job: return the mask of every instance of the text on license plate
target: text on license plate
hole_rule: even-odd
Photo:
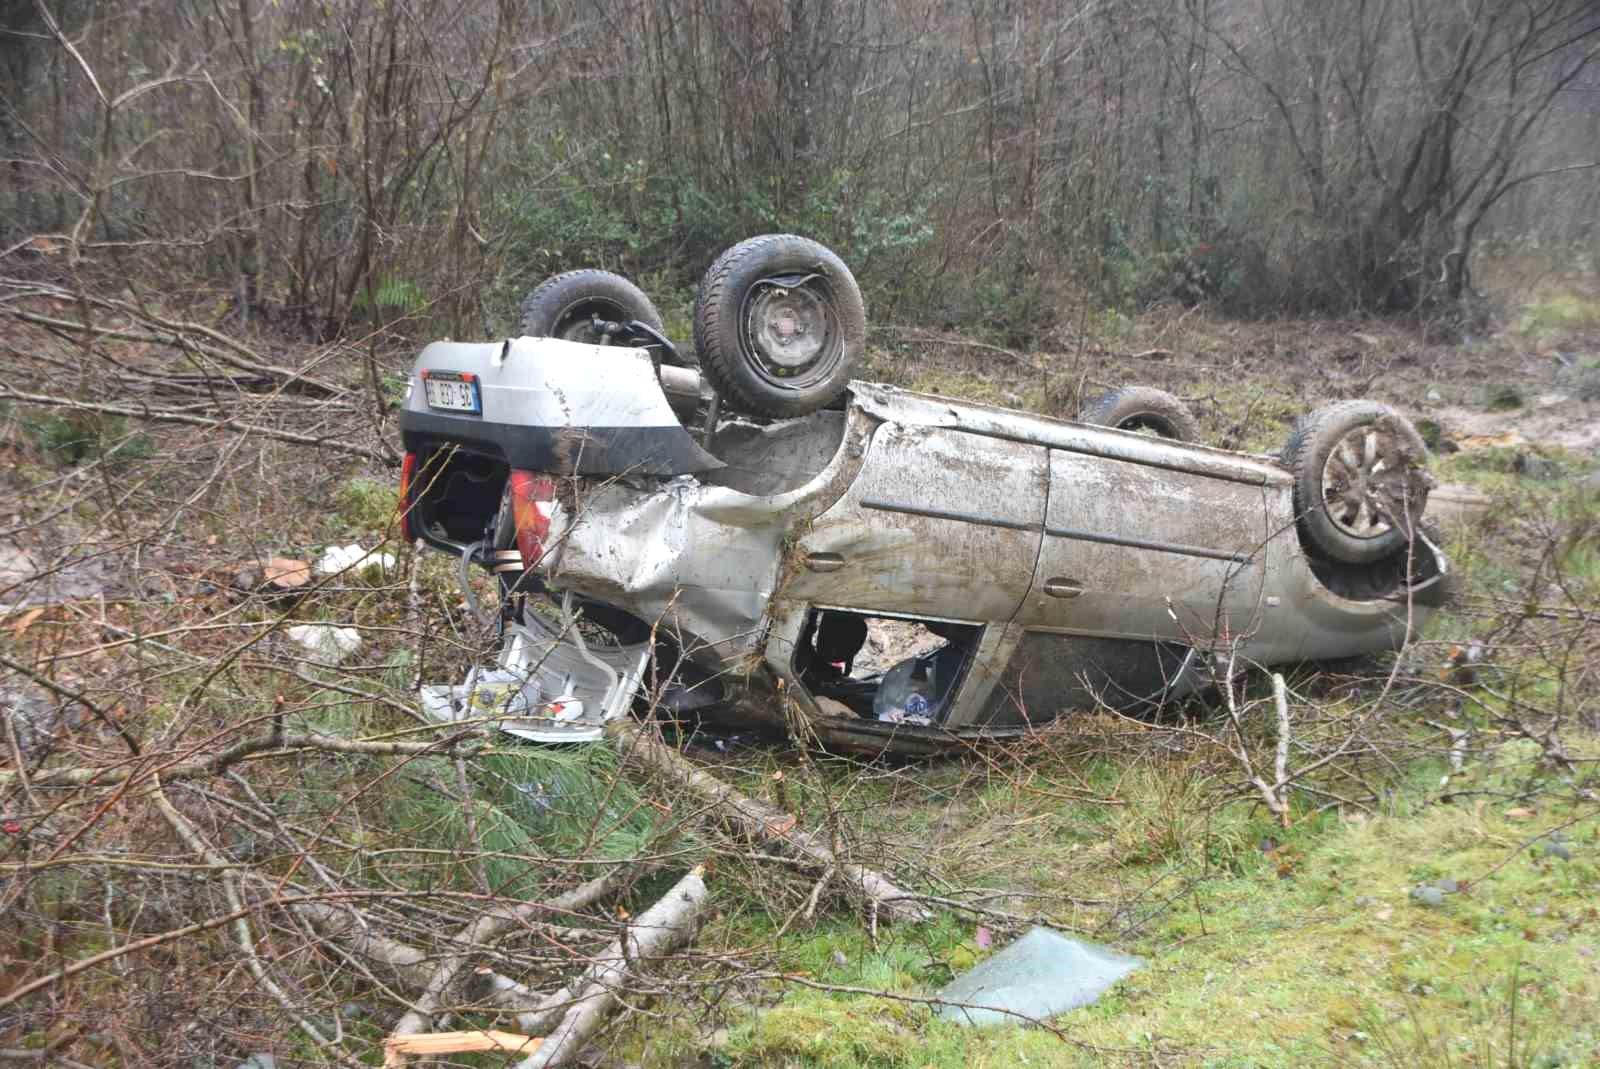
[[[422,380],[424,386],[426,403],[432,408],[473,413],[481,413],[481,401],[478,384],[473,376],[457,372],[430,371],[423,372]]]

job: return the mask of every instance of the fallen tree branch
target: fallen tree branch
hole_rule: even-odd
[[[512,927],[527,924],[540,914],[564,914],[585,908],[617,892],[634,874],[620,866],[546,902],[536,902],[489,911],[474,920],[453,937],[453,941],[464,949],[443,959],[423,984],[423,993],[392,1030],[391,1036],[400,1037],[420,1033],[431,1024],[429,1019],[439,1007],[444,996],[470,961],[472,954]]]
[[[519,1054],[536,1049],[543,1043],[541,1039],[492,1030],[475,1030],[418,1035],[393,1036],[384,1041],[385,1058],[383,1066],[390,1067],[404,1065],[406,1055],[431,1055],[473,1052],[493,1052],[507,1054]]]
[[[225,897],[230,909],[239,915],[232,923],[235,939],[247,969],[256,982],[295,1022],[314,1044],[328,1053],[339,1056],[331,1041],[301,1010],[283,987],[270,974],[255,949],[256,940],[251,928],[239,874],[228,866],[227,860],[215,851],[190,821],[173,806],[163,791],[159,778],[152,776],[152,796],[158,810],[183,842],[206,863],[220,868]],[[360,1064],[346,1057],[338,1058],[350,1064]]]
[[[881,916],[892,921],[916,922],[928,919],[931,913],[915,901],[916,895],[901,888],[875,870],[843,861],[815,836],[798,829],[796,817],[783,810],[751,798],[711,774],[700,770],[637,723],[618,721],[609,727],[612,742],[627,766],[663,774],[715,808],[721,815],[731,818],[741,834],[755,842],[775,846],[824,871],[835,868],[837,882],[875,918]]]
[[[517,1069],[545,1069],[566,1064],[574,1058],[621,1002],[617,993],[639,962],[661,956],[688,942],[697,928],[708,896],[703,866],[694,867],[659,900],[630,923],[621,936],[596,958],[593,964],[578,980],[554,995],[532,1017],[542,1018],[565,1007],[556,1025],[538,1051],[518,1064]]]
[[[336,435],[316,437],[228,419],[219,419],[151,409],[146,407],[76,400],[21,391],[4,386],[0,391],[0,398],[26,404],[93,412],[155,422],[166,422],[228,431],[232,433],[260,436],[294,444],[326,449],[375,461],[388,466],[395,466],[400,459],[391,451],[382,451],[351,444]]]
[[[262,755],[283,756],[306,750],[368,756],[422,756],[450,753],[463,739],[479,737],[480,732],[474,730],[455,734],[429,743],[378,742],[344,739],[318,733],[276,733],[245,740],[204,760],[177,763],[153,769],[140,766],[110,766],[94,768],[64,768],[38,771],[30,777],[33,787],[112,786],[157,771],[166,782],[217,776],[242,760]],[[18,773],[0,770],[0,785],[7,785],[16,779]]]
[[[268,363],[247,346],[221,332],[197,323],[170,320],[124,302],[99,298],[88,298],[90,305],[121,313],[136,322],[156,328],[166,334],[98,326],[80,321],[50,317],[18,308],[6,309],[6,313],[21,321],[54,330],[81,333],[90,336],[153,343],[202,354],[236,369],[273,379],[284,389],[313,393],[328,397],[342,397],[351,392],[339,384],[311,377],[301,370]],[[82,300],[81,296],[58,290],[55,300]]]

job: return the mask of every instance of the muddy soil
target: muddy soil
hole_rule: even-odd
[[[1570,333],[1552,341],[1524,337],[1511,326],[1447,337],[1416,323],[1354,319],[1287,319],[1269,322],[1230,322],[1182,308],[1156,309],[1127,324],[1121,338],[1083,337],[1063,328],[1042,339],[1037,353],[972,346],[967,338],[923,335],[874,354],[867,372],[903,384],[1071,418],[1103,391],[1130,385],[1153,385],[1178,395],[1196,411],[1206,442],[1227,448],[1276,453],[1296,416],[1335,400],[1363,397],[1389,402],[1415,420],[1433,420],[1445,441],[1465,442],[1515,431],[1527,448],[1569,450],[1591,458],[1600,454],[1600,332]]]

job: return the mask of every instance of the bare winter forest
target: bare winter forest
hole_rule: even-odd
[[[413,310],[466,335],[487,330],[522,285],[570,265],[599,265],[679,286],[694,279],[715,251],[750,233],[793,230],[830,244],[867,280],[879,318],[997,327],[1020,339],[1035,336],[1085,287],[1103,304],[1201,298],[1241,311],[1413,309],[1460,297],[1470,285],[1473,253],[1493,241],[1592,242],[1600,201],[1592,165],[1600,134],[1593,6],[1580,0],[1265,2],[1254,0],[917,4],[809,0],[793,3],[418,3],[44,4],[13,0],[4,7],[4,232],[8,245],[148,279],[202,285],[236,302],[235,317],[276,313],[324,336]]]
[[[394,1064],[660,1066],[1581,1066],[1600,1057],[1600,185],[1600,6],[1580,0],[0,0],[0,1065],[239,1067]],[[670,336],[686,340],[695,285],[718,252],[750,234],[814,237],[848,262],[867,298],[866,378],[1071,419],[1101,390],[1147,382],[1183,397],[1209,445],[1276,456],[1295,417],[1334,398],[1379,397],[1415,420],[1462,509],[1440,520],[1461,591],[1417,640],[1397,655],[1224,681],[1221,699],[1157,721],[1083,708],[1022,740],[924,762],[847,759],[792,740],[690,736],[640,719],[590,747],[525,746],[482,721],[441,726],[418,713],[416,688],[493,657],[492,587],[401,535],[397,417],[412,356],[429,340],[507,337],[523,295],[547,275],[587,266],[626,274],[656,298]],[[1035,923],[1135,952],[1146,964],[1095,1005],[1005,1029],[966,1030],[937,1015],[935,991]],[[473,1032],[479,1050],[430,1051],[421,1036]]]

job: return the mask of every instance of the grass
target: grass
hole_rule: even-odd
[[[1022,1065],[1184,1064],[1233,1067],[1294,1065],[1577,1065],[1600,1056],[1600,947],[1593,902],[1600,885],[1600,830],[1592,806],[1566,833],[1574,845],[1568,862],[1522,845],[1539,830],[1581,815],[1567,805],[1550,803],[1531,821],[1518,821],[1519,807],[1487,798],[1444,805],[1428,792],[1438,770],[1423,770],[1382,814],[1363,819],[1308,815],[1287,832],[1238,806],[1209,823],[1185,784],[1191,770],[1175,765],[1123,781],[1123,808],[1063,803],[1023,789],[983,787],[962,800],[967,819],[935,847],[942,859],[960,858],[961,877],[1133,902],[1122,916],[1060,916],[1148,962],[1098,1003],[1055,1018],[1070,1043],[1039,1029],[968,1030],[931,1018],[925,1006],[863,996],[778,987],[734,1015],[718,1054],[726,1065],[965,1067]],[[778,967],[821,983],[927,997],[984,953],[973,940],[975,923],[946,915],[935,923],[889,934],[875,947],[853,919],[831,920],[777,947]],[[759,913],[734,912],[700,939],[707,950],[760,945],[772,922]],[[1512,745],[1495,768],[1480,772],[1478,789],[1497,790],[1527,774],[1533,753]],[[1448,875],[1466,887],[1434,909],[1412,900],[1411,888]],[[1506,1025],[1507,984],[1515,984],[1521,1033],[1513,1037]],[[1048,765],[1034,772],[1045,777],[1084,771]],[[1277,840],[1270,853],[1258,847],[1267,835]],[[924,771],[936,781],[949,771],[936,767]]]

